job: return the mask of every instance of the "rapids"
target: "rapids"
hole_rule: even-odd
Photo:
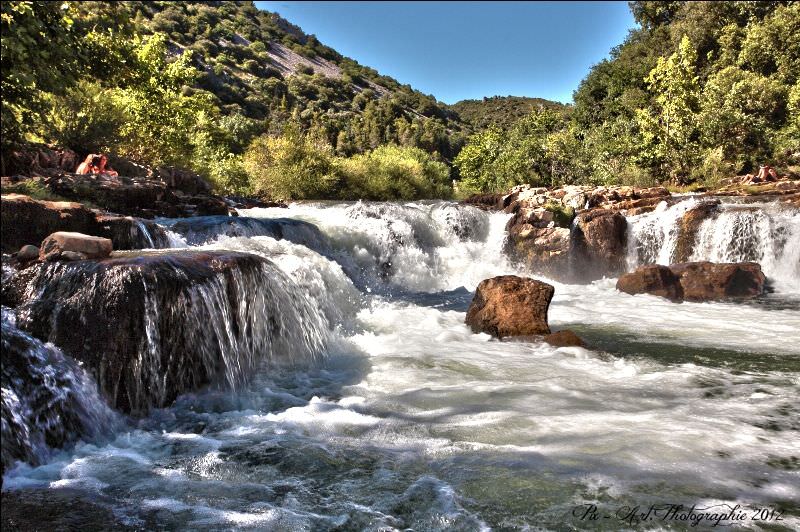
[[[611,278],[584,285],[556,284],[549,317],[552,329],[571,328],[588,341],[590,348],[555,348],[541,342],[498,341],[470,331],[462,322],[476,285],[485,277],[520,272],[502,253],[506,216],[445,202],[387,203],[303,203],[280,208],[240,210],[240,217],[161,220],[171,246],[244,251],[266,257],[284,273],[291,293],[319,311],[331,329],[321,360],[306,356],[291,368],[264,360],[245,387],[212,389],[182,396],[173,405],[116,429],[110,438],[87,437],[62,451],[51,450],[37,467],[20,463],[5,473],[3,489],[80,490],[111,509],[120,523],[144,529],[389,530],[585,529],[601,526],[580,519],[580,505],[595,504],[613,516],[606,529],[636,528],[615,518],[617,508],[657,504],[766,506],[784,511],[781,526],[800,529],[800,406],[800,214],[772,204],[742,205],[726,201],[718,216],[703,223],[694,250],[693,259],[760,261],[775,291],[749,303],[673,303],[653,296],[618,293]],[[629,219],[629,264],[670,261],[676,222],[695,199]],[[653,523],[648,528],[691,528],[691,522]],[[750,530],[767,526],[748,521]]]

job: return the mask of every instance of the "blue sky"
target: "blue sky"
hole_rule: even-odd
[[[606,57],[612,47],[622,42],[635,23],[625,2],[297,2],[285,1],[256,1],[257,7],[275,12],[343,54],[447,103],[493,95],[509,95],[539,97],[570,103],[574,91],[591,66]]]

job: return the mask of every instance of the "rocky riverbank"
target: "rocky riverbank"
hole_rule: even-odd
[[[556,188],[533,187],[521,185],[504,194],[481,194],[467,199],[462,203],[493,211],[502,211],[513,215],[506,224],[507,236],[505,250],[509,257],[527,269],[553,279],[568,282],[587,282],[604,277],[615,277],[627,271],[626,252],[628,245],[627,217],[653,212],[661,203],[670,206],[686,199],[686,195],[673,194],[664,187],[642,188],[623,186],[567,186]],[[702,222],[719,214],[720,197],[735,197],[745,201],[777,200],[791,208],[800,206],[800,180],[783,180],[757,185],[729,184],[718,191],[710,191],[693,195],[699,202],[682,216],[676,237],[677,249],[673,262],[688,262]]]

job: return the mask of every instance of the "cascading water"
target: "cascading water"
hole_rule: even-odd
[[[47,460],[54,448],[82,439],[89,441],[111,434],[112,430],[121,426],[121,418],[108,407],[98,394],[96,382],[75,362],[51,345],[45,344],[16,328],[12,310],[2,307],[2,395],[0,399],[2,408],[2,461],[4,468],[18,459],[37,464]]]
[[[768,278],[788,291],[800,292],[800,212],[795,208],[775,202],[765,203],[743,203],[724,199],[717,211],[704,219],[696,235],[692,236],[690,261],[733,262],[753,261],[760,264]],[[669,206],[663,202],[652,212],[629,218],[628,259],[629,270],[639,265],[655,263],[667,265],[676,262],[676,250],[681,232],[680,221],[685,214],[700,203],[697,199],[691,198]]]
[[[769,277],[785,289],[800,292],[800,211],[783,207],[773,203],[768,204],[726,205],[717,218],[704,221],[699,232],[692,260],[708,260],[714,262],[736,262],[749,261],[758,262]]]
[[[556,348],[540,342],[500,342],[466,328],[463,316],[475,287],[484,277],[517,272],[502,253],[506,215],[440,202],[393,204],[294,204],[287,208],[241,210],[250,232],[234,231],[210,217],[196,239],[171,221],[165,222],[179,245],[197,252],[246,252],[268,259],[281,274],[289,305],[300,299],[317,314],[285,316],[286,327],[334,329],[316,364],[298,368],[264,363],[249,371],[249,385],[185,394],[102,444],[80,444],[37,467],[18,465],[5,476],[4,490],[59,489],[62,485],[77,486],[112,510],[119,525],[149,529],[204,530],[235,529],[391,530],[584,529],[590,526],[574,509],[592,503],[610,515],[609,529],[636,528],[615,518],[617,508],[658,504],[737,505],[780,509],[785,527],[799,528],[797,471],[800,315],[781,284],[759,304],[675,303],[654,296],[620,294],[608,278],[588,285],[556,284],[549,322],[555,330],[569,327],[586,339],[590,348]],[[628,220],[636,235],[631,252],[634,264],[672,256],[669,231],[691,204],[679,204]],[[777,257],[774,267],[765,262],[766,273],[773,276],[795,246],[797,214],[769,204],[763,207],[776,241],[751,244]],[[708,259],[742,233],[726,229],[724,215],[742,218],[737,206],[726,203],[698,229],[695,252]],[[287,223],[276,219],[301,221],[314,228],[323,245],[264,228]],[[212,293],[197,291],[192,303],[214,311],[226,302]],[[292,357],[303,340],[294,338],[272,349],[277,357]],[[679,522],[653,522],[653,528],[694,528]],[[256,282],[241,300],[256,298],[260,286]],[[153,301],[151,316],[168,310]]]

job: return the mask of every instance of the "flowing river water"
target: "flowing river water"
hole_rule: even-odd
[[[171,246],[245,251],[267,257],[284,273],[293,293],[315,308],[318,319],[293,326],[322,340],[323,349],[314,356],[286,345],[239,389],[212,389],[180,397],[175,404],[139,420],[118,420],[105,437],[85,439],[66,451],[49,451],[39,467],[19,463],[5,474],[3,491],[33,488],[80,490],[112,511],[120,523],[142,529],[217,530],[251,528],[265,530],[536,530],[693,528],[686,520],[637,522],[619,509],[671,504],[778,509],[783,521],[744,521],[745,529],[800,529],[800,213],[770,203],[754,205],[724,204],[720,215],[701,226],[693,258],[720,261],[755,260],[762,264],[773,292],[748,303],[674,303],[649,295],[632,296],[615,291],[613,278],[582,286],[557,283],[549,314],[552,329],[572,328],[590,347],[555,348],[541,342],[498,341],[471,331],[463,322],[475,286],[486,277],[520,272],[502,253],[506,215],[443,202],[395,204],[365,203],[292,204],[289,209],[240,210],[241,217],[160,221],[169,231]],[[694,200],[629,218],[629,264],[670,261],[676,221]],[[612,517],[598,524],[583,513],[591,504]],[[59,351],[39,343],[35,349]]]

